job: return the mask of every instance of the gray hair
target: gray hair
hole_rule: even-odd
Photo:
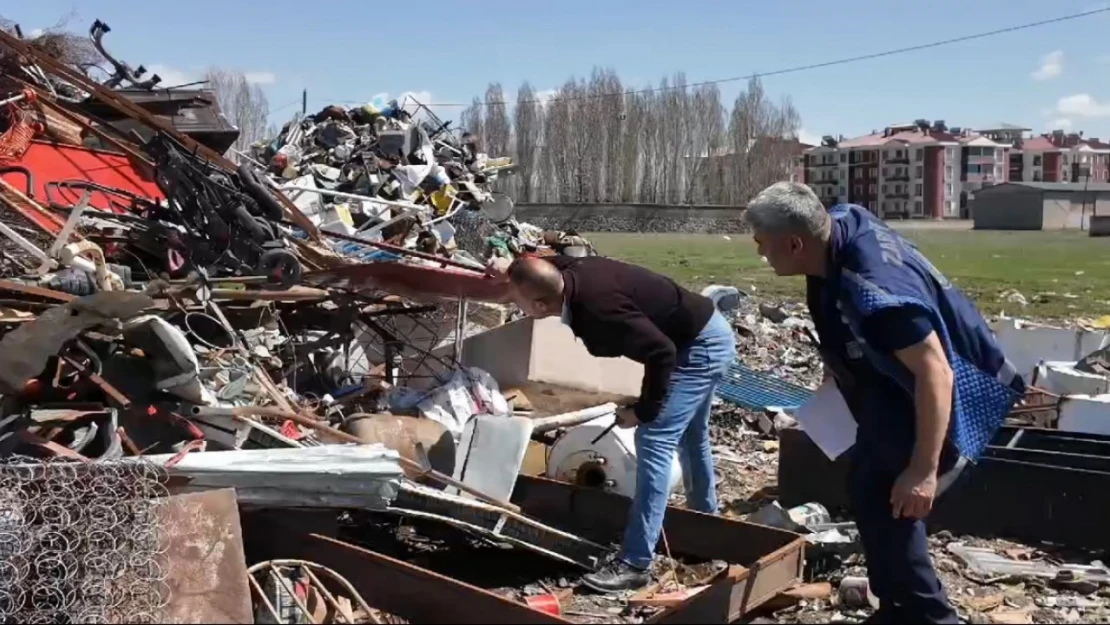
[[[826,209],[814,192],[806,184],[784,181],[775,183],[763,190],[750,201],[743,215],[746,222],[754,231],[772,234],[806,234],[819,237],[823,235],[831,219]]]

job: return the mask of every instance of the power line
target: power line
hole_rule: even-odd
[[[290,102],[274,108],[271,108],[268,112],[268,114],[272,114],[289,107],[302,101],[299,96],[298,98]]]
[[[555,97],[560,101],[571,101],[635,95],[751,80],[751,79],[788,74],[846,64],[950,45],[1029,29],[1090,16],[1110,11],[1110,6],[1054,18],[958,37],[862,55],[792,67],[766,72],[753,73],[748,75],[691,83],[679,86],[659,87],[626,91],[618,93],[594,94],[571,97]],[[461,107],[499,105],[509,105],[509,102],[475,102],[470,104],[460,103],[444,103],[424,104],[429,107]],[[520,104],[543,103],[542,99],[515,103]]]

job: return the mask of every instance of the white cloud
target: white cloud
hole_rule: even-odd
[[[162,64],[153,64],[148,67],[148,73],[142,78],[147,78],[152,75],[156,74],[161,77],[160,87],[171,87],[191,83],[200,80],[200,76],[189,71],[181,70]]]
[[[1057,112],[1063,115],[1079,117],[1110,117],[1110,103],[1102,103],[1098,101],[1089,94],[1077,94],[1060,98],[1057,103]]]
[[[276,75],[272,72],[264,71],[258,72],[246,72],[244,75],[247,82],[256,85],[267,85],[274,84],[277,79]]]
[[[1071,128],[1073,124],[1071,120],[1067,118],[1059,118],[1048,122],[1048,128],[1055,130],[1058,129],[1063,130],[1067,130]]]
[[[797,139],[801,142],[810,145],[818,146],[821,145],[821,137],[811,133],[804,128],[801,128],[797,134]]]
[[[41,28],[35,28],[25,34],[28,39],[33,39],[41,36],[41,35],[45,34],[45,30]]]
[[[1040,67],[1031,74],[1033,80],[1046,80],[1057,77],[1062,74],[1064,61],[1064,52],[1060,49],[1047,54],[1042,58]]]

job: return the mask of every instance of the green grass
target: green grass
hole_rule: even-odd
[[[1110,313],[1110,239],[1090,238],[1085,233],[936,230],[908,230],[901,233],[916,242],[922,251],[955,284],[975,300],[984,313],[994,314],[1004,310],[1009,314],[1045,318],[1095,317]],[[696,235],[595,233],[588,236],[600,253],[663,272],[684,285],[698,288],[715,282],[755,290],[755,294],[773,298],[802,299],[804,280],[797,278],[777,278],[756,254],[750,235]],[[1030,301],[1026,308],[1000,301],[1000,293],[1015,288]]]

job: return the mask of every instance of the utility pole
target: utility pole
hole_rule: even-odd
[[[307,116],[307,89],[303,89],[302,94],[302,117]]]

